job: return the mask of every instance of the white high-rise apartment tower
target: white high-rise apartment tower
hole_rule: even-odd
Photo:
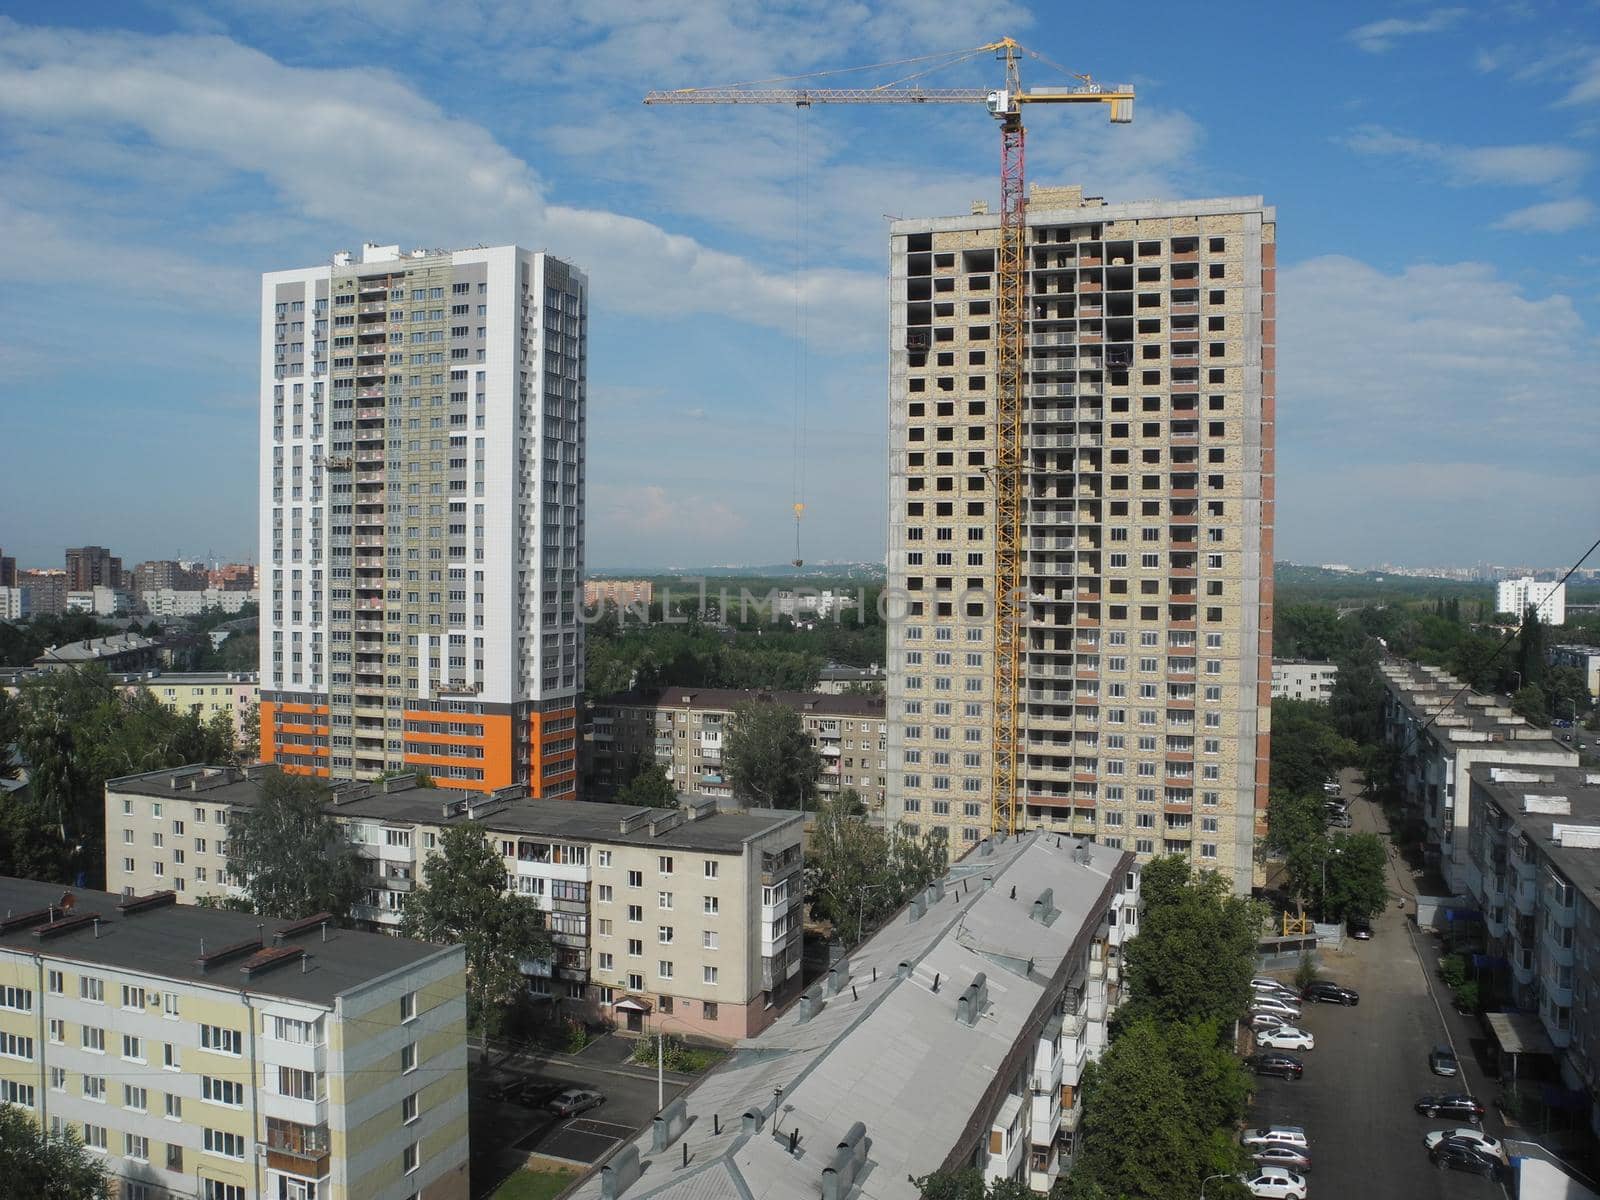
[[[1022,437],[1024,475],[1016,534],[1026,606],[1019,650],[1015,809],[1018,827],[1059,830],[1148,856],[1174,853],[1227,876],[1241,893],[1252,887],[1255,839],[1264,829],[1270,720],[1273,489],[1275,214],[1257,197],[1105,205],[1074,188],[1036,188],[1026,208]],[[998,215],[898,220],[891,226],[890,465],[889,587],[905,604],[890,624],[887,692],[889,813],[922,831],[944,828],[957,856],[994,826],[995,597],[997,593],[996,422]]]
[[[1496,611],[1512,614],[1520,620],[1529,607],[1533,607],[1544,624],[1563,626],[1565,619],[1565,584],[1561,582],[1539,581],[1530,576],[1503,580],[1497,583]]]
[[[584,670],[580,607],[584,537],[587,278],[549,254],[508,246],[449,252],[367,244],[359,254],[338,253],[330,264],[264,275],[262,292],[261,463],[261,755],[288,770],[340,780],[419,770],[455,786],[486,790],[526,783],[536,796],[574,796],[576,788],[576,711]]]

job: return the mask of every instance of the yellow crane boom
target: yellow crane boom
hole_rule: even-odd
[[[1112,124],[1132,122],[1135,93],[1131,84],[1102,85],[1081,74],[1074,85],[1022,88],[1019,61],[1024,55],[1047,62],[1009,37],[970,50],[876,65],[885,67],[939,60],[934,67],[946,67],[992,51],[1004,64],[1005,82],[1001,89],[931,89],[903,80],[866,88],[759,87],[755,83],[647,92],[646,105],[766,104],[805,107],[818,104],[983,104],[999,123],[1002,136],[999,243],[997,255],[997,359],[994,484],[996,519],[994,631],[995,635],[990,825],[996,831],[1016,833],[1022,800],[1017,793],[1021,672],[1025,646],[1026,593],[1023,580],[1024,457],[1023,438],[1026,303],[1025,236],[1025,136],[1020,107],[1034,103],[1105,104]]]

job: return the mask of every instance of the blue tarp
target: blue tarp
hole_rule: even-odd
[[[1449,922],[1483,923],[1483,914],[1477,911],[1457,910],[1447,910],[1444,914],[1445,920]]]

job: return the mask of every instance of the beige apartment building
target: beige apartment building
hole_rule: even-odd
[[[1265,817],[1270,709],[1276,214],[1257,197],[1108,204],[1075,188],[1035,188],[1026,205],[1020,583],[1026,596],[1015,748],[1017,825],[1072,832],[1139,856],[1179,853],[1249,889],[1254,875],[1253,847]],[[922,829],[945,828],[955,854],[989,834],[993,821],[998,526],[992,475],[997,455],[997,248],[999,215],[897,220],[891,225],[890,494],[888,716],[889,813]]]
[[[20,1106],[46,1129],[75,1131],[115,1178],[117,1200],[392,1200],[465,1200],[469,1196],[466,1021],[464,950],[337,928],[318,916],[296,923],[179,904],[174,891],[122,896],[0,877],[0,1101]],[[172,832],[174,816],[148,807],[138,817],[148,829]]]
[[[802,819],[800,813],[730,809],[709,797],[684,797],[684,807],[671,810],[571,801],[543,802],[514,786],[495,793],[417,787],[415,777],[336,785],[331,810],[346,829],[365,872],[366,886],[354,916],[367,929],[397,931],[408,896],[425,877],[425,864],[450,826],[473,822],[503,855],[508,890],[533,898],[545,913],[556,956],[531,966],[529,989],[574,1017],[607,1018],[634,1032],[658,1029],[735,1041],[765,1027],[800,982],[803,890]],[[227,827],[235,812],[259,803],[266,766],[244,769],[190,766],[108,781],[106,795],[107,887],[128,895],[169,888],[185,903],[239,893],[227,873]]]
[[[653,756],[679,792],[732,798],[733,788],[722,763],[725,740],[734,723],[738,706],[752,702],[779,703],[795,709],[824,762],[817,789],[824,799],[853,788],[870,810],[881,810],[885,800],[886,705],[882,695],[813,693],[670,687],[649,692],[620,694],[595,703],[590,738],[596,785],[608,791],[622,785],[640,758]]]
[[[597,580],[591,579],[584,582],[584,607],[589,610],[606,609],[648,609],[653,599],[653,581],[644,579],[611,579]]]

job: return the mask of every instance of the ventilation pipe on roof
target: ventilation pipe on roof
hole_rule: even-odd
[[[866,1135],[864,1123],[857,1121],[837,1145],[828,1166],[822,1171],[821,1192],[823,1200],[843,1200],[849,1193],[866,1164],[871,1142]]]
[[[639,1151],[636,1144],[629,1143],[616,1153],[601,1169],[601,1200],[617,1200],[623,1192],[639,1179],[642,1172]]]
[[[957,1001],[956,1019],[970,1027],[974,1026],[987,1000],[986,974],[979,973]]]
[[[842,958],[831,967],[824,982],[824,994],[830,996],[837,994],[841,991],[850,978],[850,964],[848,958]]]

